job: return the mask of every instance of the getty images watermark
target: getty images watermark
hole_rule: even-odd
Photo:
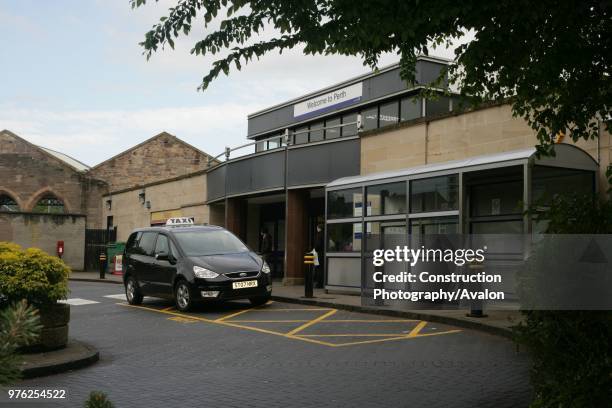
[[[373,291],[373,300],[406,300],[414,302],[427,301],[435,302],[441,301],[502,300],[506,299],[503,291],[492,291],[487,288],[471,287],[454,286],[451,290],[440,287],[426,287],[431,284],[476,284],[491,283],[502,284],[502,278],[501,274],[488,274],[483,270],[479,270],[485,260],[486,246],[475,249],[436,249],[423,246],[419,248],[410,248],[406,246],[396,246],[395,249],[380,249],[373,252],[372,264],[378,269],[373,273],[372,277],[374,284],[406,284],[426,289],[416,290],[387,289],[383,287],[375,287]],[[452,264],[458,267],[469,266],[473,273],[459,273],[446,270],[436,273],[428,271],[412,272],[403,271],[393,274],[387,274],[383,272],[384,266],[392,264],[409,265],[412,269],[421,264],[439,263],[444,264]]]
[[[411,236],[397,234],[379,238],[371,244],[382,244],[371,252],[365,252],[361,283],[362,304],[369,306],[386,306],[403,309],[468,309],[477,304],[489,309],[508,310],[612,310],[612,235],[510,234],[442,234]],[[394,243],[385,248],[385,241]]]

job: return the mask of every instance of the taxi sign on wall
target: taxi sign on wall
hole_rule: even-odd
[[[170,226],[189,225],[193,225],[194,223],[194,217],[172,217],[174,218],[169,218],[166,222],[166,226]]]

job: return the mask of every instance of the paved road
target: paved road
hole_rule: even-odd
[[[70,299],[72,304],[71,336],[95,345],[100,350],[101,360],[92,367],[59,375],[23,381],[21,387],[65,388],[69,396],[67,401],[48,405],[39,402],[31,406],[81,406],[90,390],[106,391],[117,407],[473,407],[519,407],[528,405],[529,395],[527,357],[518,353],[508,340],[477,332],[443,325],[274,302],[254,310],[246,303],[237,302],[206,307],[189,314],[177,313],[169,302],[146,298],[143,307],[129,307],[119,296],[123,286],[97,283],[72,282]]]

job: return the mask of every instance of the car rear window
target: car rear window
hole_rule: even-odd
[[[233,253],[248,252],[249,250],[238,238],[228,231],[224,230],[213,230],[205,231],[202,230],[198,231],[190,231],[176,232],[175,236],[184,253],[188,256],[196,256],[219,255]]]

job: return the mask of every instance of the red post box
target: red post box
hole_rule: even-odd
[[[59,258],[61,259],[63,255],[64,251],[64,241],[60,241],[57,241],[56,249],[56,253]]]

